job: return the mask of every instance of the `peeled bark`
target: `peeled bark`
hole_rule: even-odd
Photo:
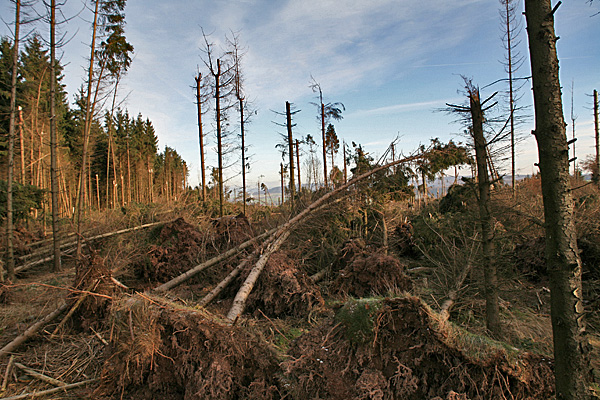
[[[535,129],[534,134],[538,144],[539,162],[545,219],[546,248],[545,253],[547,269],[550,277],[551,301],[551,317],[553,332],[555,362],[556,400],[590,398],[587,385],[591,380],[589,362],[587,358],[588,344],[585,336],[584,311],[582,299],[581,264],[577,244],[577,238],[573,215],[574,205],[570,191],[569,176],[568,148],[566,134],[566,125],[564,121],[556,44],[557,39],[554,29],[554,12],[550,0],[526,0],[525,5],[535,108]]]

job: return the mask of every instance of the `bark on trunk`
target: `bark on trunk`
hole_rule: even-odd
[[[288,141],[289,160],[290,170],[290,206],[293,211],[294,208],[295,183],[294,166],[294,149],[292,133],[291,110],[291,106],[289,102],[286,102],[286,121]]]
[[[58,195],[57,156],[56,107],[56,84],[55,80],[56,72],[56,63],[55,59],[56,43],[55,37],[56,21],[55,15],[56,9],[56,0],[51,0],[50,10],[51,14],[50,25],[50,46],[51,50],[50,79],[50,132],[51,146],[50,150],[51,156],[51,166],[50,170],[51,188],[52,227],[53,241],[53,272],[59,272],[61,269],[61,261],[60,242],[58,220],[59,202]]]
[[[553,331],[556,388],[557,400],[590,398],[587,386],[590,380],[590,370],[587,355],[588,347],[583,319],[581,271],[573,213],[573,200],[570,192],[568,150],[559,76],[559,68],[556,47],[557,38],[554,29],[554,11],[549,0],[525,0],[525,6],[533,86],[535,113],[535,135],[538,146],[545,219],[546,247],[545,254],[551,289],[551,316]]]
[[[469,87],[470,106],[473,128],[473,134],[475,147],[478,179],[478,188],[479,196],[478,200],[479,212],[479,216],[482,238],[484,280],[486,303],[486,327],[495,337],[499,337],[501,332],[499,312],[497,272],[494,260],[493,229],[493,224],[489,209],[490,197],[490,184],[487,161],[487,156],[486,143],[483,132],[483,114],[478,89]]]
[[[19,44],[20,12],[21,0],[15,1],[15,29],[13,49],[12,79],[11,86],[10,115],[9,129],[8,160],[7,193],[7,237],[7,275],[9,280],[15,280],[15,273],[14,269],[15,265],[14,255],[13,230],[13,186],[14,164],[14,152],[16,109],[16,93],[18,68]],[[0,276],[0,280],[4,280]]]

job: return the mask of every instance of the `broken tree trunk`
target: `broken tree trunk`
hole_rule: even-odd
[[[154,289],[155,292],[164,292],[182,283],[203,270],[237,254],[241,251],[259,241],[271,235],[276,232],[277,228],[275,228],[245,242],[238,246],[207,261],[196,266],[191,269]]]
[[[3,347],[0,351],[0,359],[5,356],[12,352],[36,333],[43,327],[48,323],[55,319],[67,309],[68,305],[64,302],[62,305],[42,319],[37,322],[28,328],[25,332]]]

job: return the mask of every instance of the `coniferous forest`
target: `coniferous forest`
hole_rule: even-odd
[[[224,38],[200,28],[199,66],[189,87],[198,130],[190,133],[199,146],[198,160],[185,160],[174,146],[159,147],[159,133],[150,118],[128,111],[123,84],[135,60],[135,44],[127,37],[126,0],[84,1],[85,22],[89,25],[88,49],[79,89],[68,94],[63,57],[69,38],[64,32],[71,20],[61,12],[65,4],[54,0],[11,0],[12,17],[2,15],[12,34],[0,37],[0,343],[0,397],[8,399],[406,399],[455,400],[498,399],[600,399],[600,148],[597,91],[589,87],[596,143],[591,156],[576,162],[573,103],[570,120],[560,79],[555,22],[561,18],[560,4],[545,0],[497,0],[506,75],[490,85],[461,75],[458,101],[448,101],[439,112],[452,116],[464,134],[458,139],[431,138],[414,149],[403,148],[399,136],[379,155],[365,144],[346,139],[339,123],[350,113],[343,100],[330,102],[325,83],[310,76],[305,89],[313,95],[314,133],[308,135],[298,124],[299,105],[280,98],[281,109],[271,110],[274,132],[271,146],[279,152],[277,185],[249,178],[253,167],[265,160],[252,152],[252,121],[258,113],[246,67],[244,32],[230,31]],[[538,155],[535,174],[520,177],[516,167],[528,119]],[[199,163],[197,185],[189,165]],[[531,88],[532,108],[522,100]]]

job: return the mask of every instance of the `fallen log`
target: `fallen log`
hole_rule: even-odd
[[[29,327],[25,332],[3,347],[0,351],[0,359],[8,355],[25,342],[42,328],[48,323],[55,319],[67,309],[68,307],[67,303],[63,303],[63,304],[40,320],[34,324]]]
[[[203,270],[220,262],[237,254],[241,251],[259,241],[271,235],[278,230],[274,228],[243,243],[219,255],[196,266],[182,274],[159,286],[154,289],[155,292],[164,292],[182,283]]]
[[[27,399],[44,396],[52,394],[77,388],[98,381],[98,379],[91,379],[84,381],[75,383],[42,391],[36,392],[26,393],[14,396],[3,398],[3,400],[14,400]]]
[[[254,267],[250,272],[248,276],[240,288],[234,299],[233,304],[226,318],[232,325],[236,321],[244,310],[246,301],[256,282],[260,274],[264,268],[269,258],[274,252],[278,250],[291,232],[289,230],[285,232],[275,240],[269,244],[265,251],[261,256]]]

